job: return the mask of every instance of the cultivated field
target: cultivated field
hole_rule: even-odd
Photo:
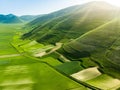
[[[20,31],[23,32],[22,29],[18,28],[21,26],[19,25],[0,25],[0,61],[0,90],[57,90],[65,90],[73,88],[80,88],[81,90],[85,90],[87,89],[83,86],[66,77],[55,70],[51,67],[44,63],[38,61],[32,58],[28,57],[27,57],[23,54],[18,52],[15,48],[13,48],[11,44],[12,38],[14,34],[20,32]],[[51,60],[53,59],[49,57],[48,59],[50,62],[50,58]]]
[[[53,51],[57,47],[53,45],[46,45],[40,44],[35,41],[25,40],[24,41],[19,39],[20,32],[25,32],[21,29],[19,28],[23,25],[0,25],[1,30],[0,31],[0,40],[1,44],[0,51],[1,49],[0,56],[0,90],[57,90],[90,90],[84,86],[86,86],[86,85],[91,88],[93,88],[93,87],[105,90],[112,90],[116,89],[120,87],[120,82],[119,80],[109,76],[110,75],[105,75],[98,71],[96,64],[89,60],[89,58],[83,58],[82,61],[69,61],[69,58],[66,62],[66,59],[63,55],[61,59],[61,54],[55,51],[57,50]],[[44,52],[46,54],[40,57],[39,55]],[[114,84],[110,85],[112,84],[109,82],[114,82]],[[52,50],[52,53],[48,53],[51,52]],[[35,56],[38,55],[38,57]],[[77,81],[77,82],[74,81],[78,80]],[[83,81],[82,83],[80,82]]]

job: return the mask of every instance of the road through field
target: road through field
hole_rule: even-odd
[[[13,57],[20,56],[20,54],[10,54],[8,55],[1,55],[0,58],[6,58]]]

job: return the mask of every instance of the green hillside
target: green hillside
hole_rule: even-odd
[[[32,28],[37,28],[43,25],[44,24],[45,24],[49,21],[51,21],[56,18],[61,17],[65,15],[69,14],[74,11],[78,9],[77,8],[80,6],[73,6],[71,7],[70,7],[63,9],[59,11],[54,12],[49,14],[46,14],[41,17],[39,17],[32,21],[27,24],[27,27]]]
[[[22,36],[23,41],[24,39],[35,40],[40,43],[45,45],[48,44],[53,44],[57,46],[58,42],[63,44],[61,48],[57,51],[53,49],[53,53],[56,53],[63,58],[60,59],[60,56],[58,59],[63,62],[63,61],[67,61],[62,64],[55,67],[57,68],[57,69],[64,73],[68,75],[75,76],[75,78],[77,73],[78,77],[78,81],[79,79],[79,74],[82,77],[86,76],[87,78],[91,76],[95,78],[95,74],[96,75],[96,79],[95,80],[100,79],[98,75],[97,77],[97,72],[102,75],[104,74],[109,76],[113,79],[114,78],[120,79],[120,49],[120,20],[119,13],[120,9],[109,4],[104,2],[92,2],[81,5],[73,6],[68,8],[45,15],[34,20],[26,25],[27,29],[28,28],[32,30]],[[105,83],[103,79],[102,81],[105,86],[103,88],[109,87]],[[95,67],[95,72],[94,70],[90,67]],[[90,83],[94,82],[94,78],[92,82],[91,80]],[[102,88],[103,87],[98,85],[98,87]],[[113,88],[114,86],[115,85],[111,86]]]
[[[120,78],[119,67],[120,69],[120,57],[119,52],[120,54],[120,47],[119,49],[120,43],[120,19],[116,19],[91,31],[83,35],[69,43],[67,43],[63,45],[63,49],[61,49],[61,53],[62,53],[69,58],[73,60],[76,59],[76,60],[80,58],[82,59],[83,58],[88,57],[90,58],[100,66],[100,70],[105,73],[109,74],[115,77]]]
[[[74,6],[58,11],[44,16],[36,19],[28,24],[30,27],[30,24],[33,28],[36,24],[36,27],[31,30],[33,31],[27,32],[29,33],[23,35],[23,39],[26,38],[34,39],[38,41],[38,42],[47,43],[51,43],[53,44],[60,41],[63,42],[70,41],[68,40],[76,38],[91,30],[95,29],[95,28],[108,22],[109,21],[110,21],[117,15],[114,13],[110,13],[113,12],[117,12],[117,8],[114,7],[104,2],[91,2],[86,4],[75,6]],[[102,13],[99,13],[100,12]]]
[[[1,71],[0,78],[0,90],[120,90],[120,15],[119,17],[120,12],[120,8],[114,6],[108,3],[101,1],[97,1],[89,2],[84,4],[69,7],[58,11],[47,14],[39,15],[30,15],[16,16],[12,14],[4,15],[0,13],[0,73]],[[50,6],[45,3],[45,7]],[[30,10],[34,11],[33,9]]]

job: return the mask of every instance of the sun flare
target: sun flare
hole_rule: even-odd
[[[111,4],[112,5],[119,7],[120,7],[120,0],[70,0],[72,5],[73,3],[74,5],[79,4],[90,2],[95,1],[103,1]]]
[[[99,1],[105,1],[115,6],[120,7],[120,0],[98,0]],[[97,1],[97,0],[96,0],[96,1]]]

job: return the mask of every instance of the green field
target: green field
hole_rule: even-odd
[[[16,51],[16,49],[12,47],[12,46],[10,43],[12,39],[13,35],[21,31],[22,32],[23,32],[21,28],[20,30],[21,25],[0,25],[0,57],[1,55],[0,62],[0,90],[66,90],[78,88],[81,90],[87,90],[85,87],[79,84],[67,77],[66,77],[55,70],[51,67],[44,63],[40,62],[35,59],[27,57]],[[47,58],[45,59],[49,61],[53,59],[53,60],[55,60],[51,57],[48,58]],[[16,54],[21,54],[18,56],[13,56]],[[6,56],[7,54],[7,58]],[[5,57],[2,57],[3,56]]]
[[[11,25],[7,24],[9,25],[0,25],[0,55],[8,54],[12,54],[17,53],[13,48],[12,49],[10,43],[15,32],[19,32],[20,31],[19,26],[21,25]]]
[[[118,79],[114,79],[111,77],[105,74],[101,75],[91,80],[85,81],[88,83],[98,87],[104,90],[108,90],[109,87],[109,90],[115,90],[120,87],[120,81]]]
[[[67,74],[70,75],[84,69],[81,65],[82,64],[78,61],[74,61],[72,62],[67,62],[57,66],[55,67],[58,69],[61,71],[62,71]]]

